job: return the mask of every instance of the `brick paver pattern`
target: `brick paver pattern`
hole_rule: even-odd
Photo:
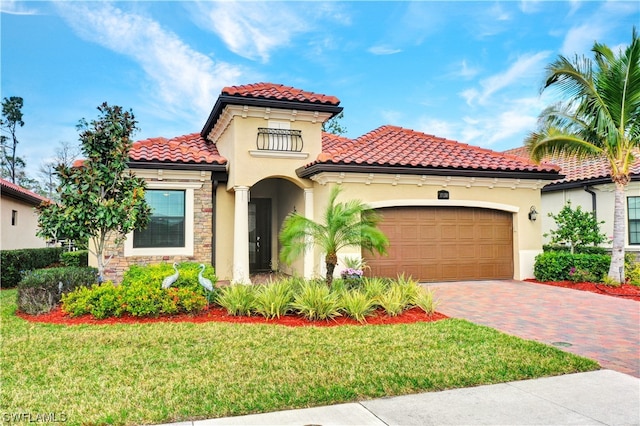
[[[587,292],[520,281],[473,281],[475,282],[431,283],[425,284],[432,289],[439,302],[437,311],[452,317],[463,318],[475,323],[488,326],[509,334],[555,346],[560,349],[596,360],[605,368],[640,377],[640,302]]]

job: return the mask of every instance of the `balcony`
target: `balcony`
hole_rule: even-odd
[[[303,146],[303,141],[300,129],[299,130],[268,128],[258,128],[258,131],[256,144],[259,151],[300,152],[302,152]]]

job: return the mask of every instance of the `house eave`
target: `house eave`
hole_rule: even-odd
[[[576,180],[565,182],[553,182],[546,185],[542,188],[542,192],[549,192],[565,190],[570,189],[582,188],[585,186],[604,185],[613,184],[611,177],[607,176],[602,178]],[[640,175],[630,175],[630,181],[640,181]]]
[[[43,202],[47,200],[31,196],[4,186],[2,186],[1,192],[3,196],[6,196],[31,205],[35,207],[39,206]]]
[[[175,171],[204,171],[211,172],[217,181],[226,182],[228,178],[227,164],[192,163],[183,163],[152,161],[129,161],[127,164],[130,169],[172,170]]]
[[[286,109],[306,111],[315,111],[329,113],[334,117],[344,109],[338,105],[308,102],[293,101],[283,100],[232,96],[223,94],[219,96],[200,134],[205,140],[215,125],[218,119],[227,105],[234,105],[259,107],[279,109]]]
[[[496,170],[478,169],[435,168],[425,167],[388,166],[374,165],[359,165],[337,164],[319,163],[299,168],[296,171],[297,176],[301,178],[310,178],[314,175],[324,172],[329,172],[393,174],[404,175],[408,174],[415,175],[451,176],[470,177],[499,178],[525,179],[546,180],[557,180],[563,176],[555,172],[533,171]]]

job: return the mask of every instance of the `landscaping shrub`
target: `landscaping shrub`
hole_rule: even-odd
[[[63,253],[64,249],[60,247],[53,247],[49,248],[28,249],[12,250],[6,250],[0,251],[0,281],[3,288],[7,288],[16,287],[21,280],[24,273],[28,271],[47,267],[59,262],[60,256]]]
[[[218,292],[216,298],[216,303],[225,308],[230,315],[237,316],[250,316],[255,309],[256,287],[250,285],[238,284],[235,284],[221,288]]]
[[[341,311],[350,317],[360,322],[366,322],[366,316],[370,315],[375,308],[376,302],[374,299],[368,296],[361,290],[353,290],[342,293],[340,301]]]
[[[339,293],[331,291],[329,287],[324,282],[312,281],[304,283],[299,289],[299,291],[295,294],[292,306],[295,311],[309,320],[327,320],[341,315],[340,310],[341,306]]]
[[[625,266],[626,280],[630,285],[640,286],[640,262],[636,262],[636,257],[634,253],[626,253],[625,258]]]
[[[377,298],[378,305],[384,309],[385,313],[390,316],[396,316],[403,312],[407,307],[406,295],[402,288],[394,282],[386,291]]]
[[[595,246],[578,246],[574,247],[574,254],[599,254],[606,255],[608,252],[607,248],[603,247]],[[563,252],[570,252],[571,250],[570,246],[562,245],[543,245],[543,251],[546,252],[556,251]]]
[[[123,293],[124,288],[120,286],[114,286],[112,282],[108,281],[101,284],[90,287],[79,288],[62,296],[62,311],[72,316],[78,316],[86,314],[90,314],[99,319],[110,317],[120,317],[124,310]]]
[[[267,318],[278,318],[287,314],[291,309],[291,305],[294,295],[294,282],[288,278],[283,280],[259,286],[256,292],[254,304],[257,313]]]
[[[430,314],[434,314],[438,303],[434,298],[433,292],[429,289],[426,289],[421,287],[414,301],[415,306],[417,306],[422,309],[425,313]]]
[[[72,291],[79,287],[83,287],[90,286],[96,282],[97,276],[97,271],[95,268],[83,267],[57,267],[59,268],[39,269],[27,272],[18,285],[17,301],[18,307],[21,311],[32,315],[49,312],[60,302],[62,295]]]
[[[172,264],[164,262],[162,263],[142,266],[138,265],[133,265],[124,273],[122,284],[124,286],[129,286],[135,284],[146,284],[160,288],[162,284],[163,279],[175,273]],[[178,265],[179,276],[177,281],[171,285],[175,288],[187,288],[195,292],[204,295],[208,294],[198,282],[198,276],[200,269],[200,264],[193,262],[183,262]],[[215,287],[217,280],[212,266],[206,265],[203,276],[211,280]]]
[[[75,251],[68,251],[61,253],[60,257],[60,261],[63,266],[75,266],[77,267],[88,266],[88,250],[79,250]]]
[[[106,282],[87,289],[80,289],[62,297],[63,311],[73,316],[90,314],[99,319],[114,316],[119,316],[125,313],[139,317],[154,316],[181,313],[196,313],[202,311],[208,303],[208,293],[199,284],[197,278],[200,267],[196,264],[183,263],[179,266],[180,278],[172,287],[165,289],[161,288],[162,279],[173,272],[173,268],[168,269],[167,264],[147,266],[134,266],[125,273],[125,278],[120,286],[115,286],[110,282]]]
[[[537,280],[542,281],[558,281],[571,280],[571,271],[584,271],[580,273],[587,273],[595,279],[600,280],[608,273],[610,259],[610,255],[594,254],[573,254],[566,252],[549,251],[536,256],[534,268],[534,275]]]
[[[389,285],[389,281],[386,279],[378,277],[365,277],[363,280],[363,285],[362,287],[366,295],[371,298],[375,299],[384,293],[388,289]]]

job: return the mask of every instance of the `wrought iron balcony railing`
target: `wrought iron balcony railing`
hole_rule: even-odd
[[[300,130],[281,129],[269,128],[258,128],[257,141],[257,150],[266,150],[290,152],[301,152],[303,148],[303,140]]]

